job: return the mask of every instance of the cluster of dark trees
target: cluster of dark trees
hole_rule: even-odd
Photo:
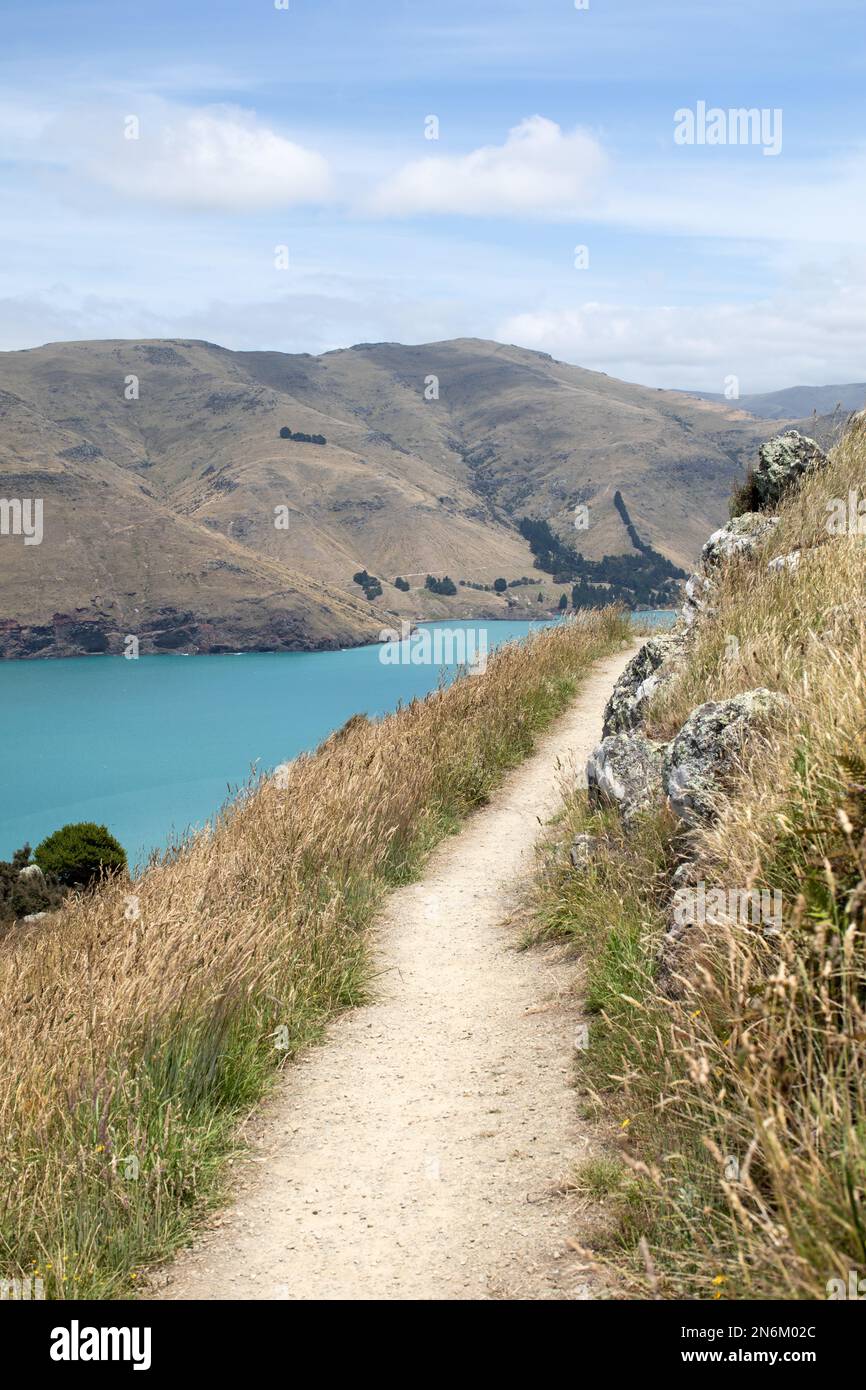
[[[652,547],[642,541],[632,521],[624,500],[620,491],[616,490],[614,494],[613,501],[622,519],[634,548],[644,553],[652,553]]]
[[[280,429],[280,438],[286,439],[290,439],[296,442],[303,442],[321,445],[325,445],[327,441],[325,436],[320,434],[309,434],[301,432],[294,432],[286,426]]]
[[[411,586],[405,578],[398,576],[394,582],[395,587],[402,592],[408,592]]]
[[[572,597],[575,607],[597,607],[603,602],[621,602],[629,606],[646,605],[663,607],[676,603],[677,582],[685,577],[684,572],[650,546],[641,543],[639,554],[606,555],[600,560],[589,560],[559,539],[546,521],[525,517],[520,522],[520,532],[526,538],[535,557],[535,566],[552,575],[555,583],[573,583]]]
[[[440,579],[428,574],[425,581],[425,587],[434,594],[445,596],[451,596],[457,593],[457,587],[452,579],[447,575]]]
[[[90,823],[73,823],[65,826],[44,839],[32,854],[29,843],[13,853],[12,861],[0,861],[0,924],[7,924],[34,914],[52,911],[59,907],[66,892],[75,888],[85,888],[105,874],[125,870],[127,861],[123,848],[106,827]]]
[[[371,601],[380,596],[383,592],[381,584],[378,578],[371,575],[364,569],[354,574],[353,579],[364,591],[366,598]]]
[[[509,588],[542,584],[540,578],[524,577],[507,581],[498,578],[492,585],[462,579],[458,581],[460,587],[466,587],[477,591],[490,592],[503,592],[502,587],[497,588],[497,585]]]

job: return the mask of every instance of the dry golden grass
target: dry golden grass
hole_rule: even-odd
[[[133,882],[114,880],[69,901],[43,928],[0,950],[0,988],[4,1002],[0,1034],[0,1157],[4,1198],[0,1228],[0,1273],[5,1278],[38,1271],[52,1297],[128,1295],[139,1265],[166,1254],[187,1232],[192,1214],[218,1191],[223,1162],[235,1142],[237,1122],[265,1090],[282,1060],[316,1037],[325,1018],[361,998],[365,983],[365,930],[386,887],[414,875],[428,849],[486,796],[506,770],[530,752],[535,734],[562,709],[591,663],[631,634],[626,616],[610,609],[543,632],[494,654],[483,677],[466,677],[376,723],[357,717],[317,751],[293,763],[281,785],[264,779],[227,807],[214,826],[150,867]]]
[[[583,946],[590,1001],[598,1016],[583,1073],[587,1091],[618,1111],[625,1159],[638,1177],[619,1225],[632,1278],[645,1268],[639,1239],[649,1241],[655,1289],[670,1297],[828,1297],[828,1280],[866,1274],[866,559],[866,536],[828,534],[831,499],[866,498],[866,427],[857,421],[835,450],[828,468],[807,478],[780,508],[781,523],[759,559],[730,565],[696,634],[682,675],[659,693],[649,719],[649,733],[670,738],[697,704],[764,685],[791,698],[791,717],[744,757],[734,792],[715,825],[687,835],[665,815],[646,819],[636,836],[626,840],[608,817],[590,816],[580,797],[568,809],[568,831],[589,827],[602,835],[603,845],[588,876],[549,872],[539,889],[540,931],[570,934]],[[656,960],[671,897],[670,871],[687,859],[708,887],[780,890],[785,922],[777,937],[744,924],[690,929],[683,961],[685,998],[672,1002],[655,985]],[[803,558],[795,572],[767,573],[766,560],[801,548]],[[598,902],[606,902],[607,931],[600,930]]]

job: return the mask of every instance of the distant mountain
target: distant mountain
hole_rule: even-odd
[[[740,396],[735,405],[759,418],[777,421],[802,421],[813,415],[832,416],[839,408],[844,415],[862,409],[866,403],[866,382],[815,387],[797,386],[772,392]],[[724,396],[718,393],[692,392],[691,394],[701,399],[726,403]]]
[[[772,427],[728,405],[627,384],[524,349],[471,339],[421,345],[367,344],[319,355],[231,351],[197,340],[64,343],[0,355],[0,497],[44,499],[44,541],[27,547],[20,536],[0,535],[0,655],[62,654],[82,650],[120,650],[124,634],[140,635],[143,651],[314,647],[370,640],[388,617],[533,616],[561,592],[540,564],[567,569],[575,550],[588,561],[623,555],[616,582],[659,552],[677,565],[691,565],[708,530],[725,519],[728,492]],[[581,578],[584,593],[605,597],[608,567],[594,563]],[[452,578],[458,592],[426,587],[427,576]],[[544,521],[560,543],[540,542],[532,523]],[[536,581],[493,593],[494,579]],[[575,507],[587,508],[577,530]]]

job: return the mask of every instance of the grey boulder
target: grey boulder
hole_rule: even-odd
[[[824,466],[828,463],[827,457],[814,440],[793,429],[764,442],[759,451],[759,463],[754,474],[755,488],[764,506],[775,504],[786,490],[805,473]]]
[[[570,853],[571,862],[574,868],[580,870],[586,869],[592,861],[599,842],[598,837],[587,832],[582,832],[575,835],[572,842]]]
[[[602,737],[635,729],[641,724],[651,697],[674,672],[676,659],[683,653],[685,642],[682,635],[669,632],[656,635],[648,639],[631,660],[618,678],[605,708]]]
[[[615,733],[602,739],[588,759],[586,772],[590,803],[595,806],[616,806],[626,823],[640,812],[663,803],[662,773],[665,745],[649,741],[641,733]]]
[[[724,701],[703,703],[694,710],[666,749],[663,773],[664,788],[674,812],[689,825],[711,822],[715,816],[717,800],[724,791],[737,759],[752,734],[786,709],[789,703],[786,697],[764,688],[757,688]]]
[[[707,597],[712,587],[710,582],[703,574],[692,574],[685,584],[685,602],[681,611],[681,615],[687,627],[691,627],[695,620],[707,607]]]
[[[779,517],[749,512],[741,514],[713,533],[703,547],[701,557],[701,564],[705,573],[709,573],[735,558],[751,556],[760,544],[779,524]]]

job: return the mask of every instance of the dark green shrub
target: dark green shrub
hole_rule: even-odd
[[[46,875],[53,874],[63,886],[86,886],[104,874],[125,869],[127,860],[123,848],[104,826],[86,822],[66,825],[43,840],[34,853],[35,860]]]
[[[394,582],[395,587],[402,592],[408,592],[410,589],[410,583],[405,579],[398,576]]]
[[[380,583],[377,577],[370,575],[365,569],[357,572],[353,576],[353,581],[362,587],[366,598],[371,601],[380,596],[383,591]]]
[[[508,586],[506,579],[502,577],[495,579],[493,586],[494,591],[498,593],[504,593]]]
[[[325,445],[327,441],[325,436],[321,434],[311,434],[303,432],[294,432],[289,428],[285,426],[280,429],[280,437],[284,439],[290,439],[296,442],[302,442],[311,443],[319,445]]]

